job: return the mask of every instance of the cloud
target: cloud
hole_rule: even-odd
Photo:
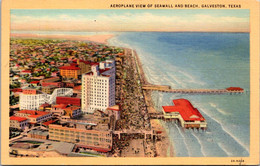
[[[74,16],[65,14],[59,15],[55,17],[45,16],[40,17],[32,16],[21,16],[13,14],[11,16],[11,30],[53,30],[76,31],[221,31],[249,31],[249,18],[231,17],[229,16],[221,17],[209,15],[201,15],[203,14],[191,15],[190,17],[178,16],[157,15],[149,12],[139,14],[133,13],[128,12],[120,15],[113,14],[109,15],[100,14],[94,17],[89,17],[82,15],[74,15]]]

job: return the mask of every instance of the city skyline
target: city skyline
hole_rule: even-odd
[[[11,11],[11,30],[14,31],[92,31],[158,31],[172,32],[181,31],[208,32],[249,32],[249,10],[244,9],[238,10],[207,10],[209,9],[201,10],[153,10],[108,10],[98,9],[78,10],[58,9],[39,9],[33,10],[15,9]]]

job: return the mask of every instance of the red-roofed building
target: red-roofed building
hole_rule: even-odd
[[[24,128],[28,125],[28,121],[27,118],[14,116],[11,116],[10,119],[10,127],[19,129],[23,129],[21,130],[26,129]]]
[[[51,112],[52,113],[54,117],[59,117],[65,114],[65,111],[64,110],[67,106],[67,104],[55,104],[57,105],[52,105]]]
[[[15,93],[17,92],[21,92],[24,91],[20,88],[17,88],[10,90]]]
[[[73,78],[77,79],[78,77],[79,74],[80,76],[80,68],[75,66],[61,66],[63,67],[59,67],[60,71],[60,75],[65,78]]]
[[[75,83],[73,82],[64,82],[64,87],[71,88],[73,88],[75,85]]]
[[[80,144],[79,144],[76,146],[81,147],[93,150],[98,152],[105,153],[106,153],[112,150],[112,149],[111,145],[109,148],[100,148],[92,146],[88,146]]]
[[[116,120],[119,120],[120,118],[120,113],[121,113],[119,105],[115,105],[111,107],[108,107],[106,110],[106,111],[110,117],[111,116],[114,115]]]
[[[55,120],[50,120],[46,122],[43,123],[43,125],[47,127],[51,124],[57,121],[57,119]]]
[[[79,59],[76,59],[72,61],[77,64],[80,69],[80,74],[81,74],[91,71],[91,62],[89,61],[87,61]]]
[[[38,91],[34,88],[26,87],[28,88],[24,88],[23,90],[23,94],[27,94],[32,95],[34,94],[34,96],[37,92]]]
[[[72,61],[74,62],[69,64],[71,65],[69,66],[63,66],[59,68],[60,70],[60,75],[65,78],[73,78],[77,79],[79,77],[77,76],[87,72],[91,71],[91,62],[78,59],[76,59]]]
[[[46,103],[43,104],[39,106],[39,111],[41,111],[50,112],[51,106],[50,104]]]
[[[73,90],[77,90],[81,91],[81,85],[77,86],[76,85],[73,89]]]
[[[203,129],[207,127],[207,124],[205,119],[197,109],[193,107],[191,103],[188,100],[184,99],[175,99],[177,100],[173,100],[174,106],[162,106],[165,120],[166,119],[177,119],[179,120],[182,127],[189,128],[203,128]]]
[[[73,93],[78,95],[76,96],[79,98],[81,98],[81,92],[82,94],[81,90],[82,92],[81,87],[81,85],[73,87]]]
[[[52,118],[52,114],[48,112],[41,111],[29,110],[20,110],[22,111],[18,111],[15,115],[16,116],[22,117],[26,117],[29,121],[29,122],[33,124],[42,122],[48,120]]]
[[[35,86],[37,86],[38,85],[40,81],[32,81],[29,83]]]
[[[68,107],[64,109],[64,113],[65,113],[63,117],[62,115],[62,119],[67,119],[74,118],[78,117],[82,115],[82,111],[81,111],[80,107],[76,106],[72,106]]]
[[[20,72],[20,75],[28,75],[26,74],[31,75],[32,72],[29,70],[24,70]]]
[[[51,61],[50,64],[53,65],[57,63],[55,61]]]
[[[40,81],[41,84],[45,82],[45,83],[56,82],[60,81],[60,78],[58,77],[53,77],[49,78],[43,79]]]
[[[243,89],[239,87],[230,87],[225,89],[228,91],[231,91],[244,92],[244,89]]]
[[[76,66],[72,65],[73,66],[65,66],[59,67],[59,69],[68,70],[80,70],[80,68]]]
[[[63,86],[64,84],[61,82],[42,82],[41,85],[43,87],[53,85],[59,88]]]
[[[81,99],[80,98],[70,97],[56,97],[56,103],[59,104],[64,104],[68,105],[68,104],[77,106],[81,106]]]

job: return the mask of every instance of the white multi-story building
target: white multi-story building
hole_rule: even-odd
[[[73,89],[69,88],[59,88],[55,89],[53,93],[50,95],[37,90],[33,88],[32,88],[27,87],[23,89],[23,93],[20,94],[19,98],[19,102],[20,110],[38,110],[40,105],[44,104],[45,103],[54,104],[56,101],[56,97],[59,96],[72,96],[73,94]]]
[[[47,94],[41,93],[31,94],[27,94],[21,93],[19,98],[19,102],[20,110],[37,110],[41,104],[45,103],[46,101],[47,103]]]
[[[91,72],[82,75],[82,98],[81,102],[82,111],[85,113],[92,113],[96,110],[106,111],[106,107],[107,108],[115,105],[115,65],[114,60],[108,60],[104,62],[101,62],[99,65],[97,64],[91,66]]]

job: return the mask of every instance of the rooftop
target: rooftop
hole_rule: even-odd
[[[29,70],[24,70],[21,72],[26,73],[33,73]]]
[[[41,81],[33,81],[29,82],[32,84],[36,83],[36,84],[40,82]]]
[[[31,86],[28,86],[21,89],[25,90],[36,90],[38,88]]]
[[[81,90],[81,85],[77,86],[76,86],[72,89],[77,90]]]
[[[44,136],[48,136],[49,134],[49,132],[45,130],[38,130],[34,129],[32,130],[27,134],[39,135]]]
[[[50,120],[48,121],[43,123],[43,125],[48,126],[53,123],[57,121],[58,120]]]
[[[75,66],[61,66],[63,67],[59,67],[59,69],[68,70],[80,70],[80,68]]]
[[[22,111],[18,111],[18,113],[21,113],[33,115],[40,115],[43,116],[41,115],[46,115],[50,113],[42,111],[28,110],[20,110]],[[31,116],[33,117],[35,116]]]
[[[71,111],[80,109],[82,107],[75,106],[71,106],[64,109],[67,111]]]
[[[39,106],[42,107],[47,107],[52,106],[50,104],[46,103],[43,104]]]
[[[48,86],[43,86],[42,89],[51,88],[57,88],[57,86],[53,85],[46,85]]]
[[[243,91],[243,89],[239,87],[228,87],[230,88],[226,88],[226,90],[231,91]]]
[[[119,105],[113,105],[115,106],[108,107],[107,110],[120,111]]]
[[[196,108],[194,108],[190,102],[188,100],[184,99],[175,99],[177,100],[173,100],[174,106],[162,106],[164,111],[164,112],[168,113],[175,112],[179,112],[183,119],[186,121],[192,120],[192,121],[196,120],[197,121],[204,121],[205,119]]]
[[[11,90],[13,92],[22,92],[22,89],[20,88],[16,88]]]
[[[63,109],[67,107],[67,104],[57,104],[52,106],[55,108],[62,108]]]
[[[14,120],[20,122],[27,120],[27,118],[14,116],[12,116],[11,115],[10,120]]]

